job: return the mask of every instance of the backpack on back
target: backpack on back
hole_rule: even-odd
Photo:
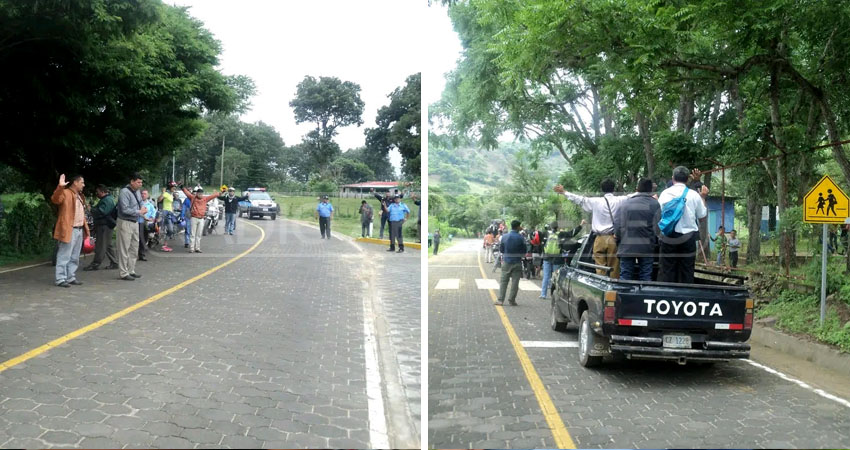
[[[664,236],[670,236],[675,230],[675,228],[682,216],[685,208],[686,196],[689,188],[685,187],[682,196],[673,199],[663,205],[661,214],[661,218],[658,225],[661,232]]]
[[[548,255],[557,255],[561,254],[560,249],[559,241],[556,236],[550,236],[545,245],[544,249],[544,253]]]

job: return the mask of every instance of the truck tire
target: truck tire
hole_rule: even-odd
[[[592,356],[589,354],[591,349],[595,346],[597,340],[597,336],[590,325],[589,318],[589,314],[586,309],[581,316],[579,324],[579,363],[584,367],[594,367],[599,365],[602,361],[602,356]]]
[[[568,325],[568,322],[564,316],[559,312],[557,307],[556,300],[554,298],[551,300],[550,317],[550,325],[553,331],[562,332],[566,330]]]

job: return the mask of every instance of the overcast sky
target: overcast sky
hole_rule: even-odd
[[[257,94],[252,101],[252,110],[241,117],[246,122],[262,121],[275,127],[287,145],[295,145],[313,128],[313,124],[296,125],[294,115],[288,103],[293,99],[297,84],[306,76],[332,76],[359,84],[365,107],[363,117],[364,125],[341,128],[335,140],[343,150],[365,145],[364,128],[374,127],[377,110],[389,102],[388,96],[395,88],[403,85],[407,76],[423,70],[424,62],[422,57],[428,31],[423,16],[435,14],[425,0],[371,0],[364,2],[340,0],[283,1],[271,0],[165,0],[172,4],[191,7],[190,14],[203,22],[224,47],[219,63],[222,72],[229,75],[242,74],[251,77],[257,85]],[[396,152],[391,158],[396,166],[400,166],[400,157]],[[445,16],[445,10],[440,7],[438,12]]]

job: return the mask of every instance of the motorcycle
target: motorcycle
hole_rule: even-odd
[[[217,227],[220,219],[224,214],[224,208],[215,198],[207,203],[207,209],[203,229],[202,236],[213,233]]]
[[[160,225],[161,215],[162,211],[158,210],[154,222],[145,222],[144,227],[144,239],[145,245],[149,248],[155,248],[161,244]]]
[[[527,243],[526,247],[527,249],[526,253],[521,259],[521,270],[524,278],[528,280],[532,279],[534,276],[534,272],[533,255],[531,252],[531,245]]]

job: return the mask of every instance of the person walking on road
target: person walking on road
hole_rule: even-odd
[[[384,209],[387,213],[390,226],[390,248],[386,251],[390,252],[395,251],[395,242],[398,241],[398,253],[404,253],[403,234],[403,225],[409,216],[410,210],[404,203],[400,203],[401,197],[399,196],[394,198],[394,201],[388,207],[384,207]]]
[[[519,233],[521,229],[521,223],[518,219],[511,222],[511,232],[503,236],[500,245],[500,252],[503,256],[504,260],[502,268],[498,300],[496,304],[500,306],[504,304],[506,297],[510,305],[517,306],[516,299],[520,279],[522,276],[522,268],[521,259],[526,253],[526,244],[525,240]],[[508,287],[510,281],[510,292],[508,295]]]
[[[225,233],[229,235],[233,235],[235,230],[235,219],[239,209],[239,202],[245,201],[249,198],[247,196],[235,197],[235,188],[231,186],[232,187],[227,188],[227,195],[220,197],[220,198],[224,205],[225,213]]]
[[[329,203],[329,199],[327,195],[323,195],[320,202],[317,206],[315,216],[318,218],[319,222],[320,231],[322,239],[331,239],[331,223],[334,211],[333,205]]]
[[[485,254],[485,263],[493,263],[493,257],[494,251],[493,247],[495,238],[493,232],[489,231],[485,233],[483,241],[483,246]]]
[[[89,237],[90,231],[85,219],[85,198],[82,192],[85,185],[83,177],[78,175],[71,178],[68,184],[63,173],[59,178],[59,182],[51,197],[51,202],[58,207],[58,214],[53,237],[58,240],[57,261],[55,271],[55,282],[56,286],[68,288],[72,285],[79,285],[83,283],[76,278],[76,271],[79,265],[80,251],[84,240]]]
[[[207,202],[215,198],[219,197],[221,192],[217,192],[208,196],[204,196],[204,188],[199,185],[195,187],[194,192],[190,192],[187,188],[181,186],[184,193],[190,201],[191,226],[194,231],[189,246],[189,252],[202,253],[200,246],[205,217],[207,210]]]
[[[103,184],[97,186],[95,193],[99,200],[97,204],[92,208],[91,213],[94,221],[95,233],[95,253],[94,260],[82,270],[87,271],[98,270],[106,257],[108,258],[110,263],[107,269],[118,269],[118,261],[113,247],[112,238],[113,231],[117,224],[116,219],[111,216],[116,207],[116,202]]]
[[[735,268],[737,267],[739,251],[741,247],[741,243],[737,236],[737,232],[733,229],[730,233],[730,238],[728,243],[729,249],[729,255],[730,263],[731,267]]]
[[[441,237],[441,235],[439,229],[436,229],[433,235],[433,243],[434,247],[433,254],[435,257],[438,253],[439,245]]]
[[[630,280],[651,281],[653,265],[657,248],[658,223],[661,217],[661,209],[659,203],[652,195],[652,181],[646,177],[638,180],[637,193],[620,204],[614,219],[615,237],[617,244],[617,253],[620,263],[620,277],[624,280]]]
[[[142,276],[135,273],[135,268],[137,259],[139,242],[139,219],[144,216],[147,210],[143,205],[140,191],[143,184],[143,178],[135,172],[130,178],[128,185],[120,190],[117,209],[118,225],[117,245],[118,249],[119,278],[127,281],[131,281]]]
[[[363,199],[359,211],[361,218],[361,237],[371,237],[371,226],[373,218],[373,210],[371,206]]]
[[[687,188],[686,184],[689,178],[689,173],[687,167],[679,166],[673,170],[673,184],[661,193],[658,200],[663,212],[665,204],[683,197],[684,203],[682,213],[673,230],[669,235],[662,234],[660,238],[660,267],[657,281],[679,283],[693,283],[694,277],[696,250],[696,243],[699,237],[698,220],[706,217],[708,212],[705,200],[709,192],[708,187],[702,184],[700,192]],[[701,172],[695,169],[692,177],[698,182]]]
[[[603,193],[603,197],[586,197],[565,191],[562,185],[555,185],[554,191],[564,195],[571,201],[582,207],[583,211],[592,212],[591,228],[595,237],[593,243],[593,258],[597,265],[611,268],[610,272],[604,269],[597,269],[597,274],[604,275],[608,273],[611,278],[619,278],[619,260],[617,256],[617,247],[614,237],[614,218],[620,203],[626,200],[628,196],[614,196],[615,183],[610,179],[606,179],[601,182],[600,187]]]

